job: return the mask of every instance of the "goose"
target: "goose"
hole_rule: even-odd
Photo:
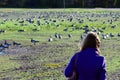
[[[32,38],[31,37],[31,41],[34,45],[40,41],[35,40]]]
[[[5,40],[4,45],[2,45],[6,48],[9,48],[10,45],[12,45]]]
[[[18,46],[22,44],[14,41],[13,40],[13,45],[16,46]]]
[[[68,37],[71,38],[73,36],[70,34],[68,34]]]

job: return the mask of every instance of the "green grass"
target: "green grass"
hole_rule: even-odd
[[[0,34],[0,42],[2,42],[6,40],[11,43],[14,41],[20,42],[22,45],[22,47],[16,47],[12,46],[7,50],[11,52],[10,54],[0,55],[0,79],[5,78],[12,78],[15,80],[28,80],[32,79],[53,80],[53,79],[58,80],[65,80],[64,71],[65,68],[73,54],[78,51],[81,44],[81,41],[80,36],[85,31],[81,30],[72,30],[72,29],[71,25],[75,24],[74,28],[78,27],[80,28],[89,25],[89,29],[90,29],[94,26],[96,28],[100,28],[106,27],[106,29],[103,33],[113,33],[116,35],[120,30],[119,25],[120,27],[119,20],[119,19],[111,25],[110,23],[102,24],[102,21],[107,21],[107,20],[112,17],[104,17],[98,18],[99,20],[95,22],[89,22],[86,17],[80,18],[85,20],[85,22],[83,23],[79,23],[74,18],[73,22],[71,22],[67,21],[67,18],[63,17],[63,18],[57,18],[54,16],[49,16],[53,19],[57,19],[57,24],[50,22],[50,24],[47,24],[38,26],[34,26],[35,23],[36,25],[36,19],[34,24],[30,24],[27,22],[24,23],[29,25],[27,26],[20,26],[20,25],[17,20],[16,22],[17,16],[11,15],[10,14],[9,18],[13,18],[16,20],[5,22],[5,24],[0,24],[0,29],[4,29],[7,31],[4,33]],[[101,55],[105,55],[107,62],[107,68],[108,74],[113,73],[120,69],[120,60],[119,54],[120,50],[120,39],[115,36],[114,38],[110,38],[104,41],[101,37],[102,42],[101,49]],[[72,14],[74,11],[83,15],[86,14],[84,13],[89,14],[92,10],[94,14],[101,14],[105,13],[109,14],[111,12],[120,12],[116,10],[92,9],[56,9],[52,10],[50,9],[46,11],[46,9],[41,9],[43,10],[38,9],[32,10],[34,9],[0,9],[0,12],[6,12],[4,13],[11,12],[15,12],[21,16],[22,17],[29,17],[21,14],[25,12],[30,12],[34,13],[39,12],[53,12],[57,14],[57,12],[62,12],[68,15],[77,16]],[[55,32],[56,33],[63,35],[63,39],[55,39],[54,36]],[[33,45],[30,41],[31,37],[32,38],[39,41],[39,43],[35,45]],[[55,40],[52,42],[48,42],[48,39],[51,35],[54,39]],[[18,31],[19,29],[24,29],[25,31],[26,32],[19,33]],[[110,27],[117,24],[117,26],[114,30]],[[31,31],[35,28],[36,28],[40,31],[35,32]],[[67,34],[72,34],[72,38],[68,38]],[[45,24],[44,23],[44,19],[41,19],[41,23]],[[65,19],[65,22],[61,22],[61,19]],[[62,31],[68,27],[68,31]],[[56,27],[59,23],[60,25],[61,26],[57,27]],[[2,19],[1,17],[0,22],[2,22],[3,18]],[[93,17],[93,18],[89,17],[94,20],[94,19],[97,19]],[[17,26],[13,25],[15,24],[19,24]],[[15,50],[17,54],[11,54],[14,53],[15,53]],[[112,74],[111,76],[108,77],[112,77]]]
[[[29,54],[17,54],[6,56],[1,56],[0,58],[0,62],[2,66],[1,65],[0,71],[5,72],[1,74],[1,78],[6,77],[13,77],[17,80],[19,78],[21,78],[21,80],[33,79],[38,78],[45,80],[57,79],[61,80],[66,78],[64,76],[63,74],[65,67],[68,63],[72,55],[77,51],[79,51],[78,42],[75,42],[76,39],[72,39],[67,42],[64,40],[59,41],[50,43],[44,43],[46,44],[41,43],[40,45],[33,46],[33,48],[37,48],[33,51],[35,53]],[[103,43],[103,44],[101,48],[101,55],[104,55],[106,57],[107,63],[107,69],[108,73],[114,72],[119,69],[120,69],[119,57],[119,53],[118,50],[120,44],[118,44],[117,40],[110,40],[106,41],[102,41]],[[28,56],[28,60],[20,60],[18,59],[24,56]],[[116,43],[117,45],[117,47],[113,48]],[[112,42],[115,42],[111,44],[108,44]],[[37,50],[39,49],[39,46],[41,50]],[[22,67],[22,69],[19,68]],[[32,67],[34,68],[29,68]],[[27,68],[28,66],[28,70]],[[42,47],[44,48],[41,48]]]

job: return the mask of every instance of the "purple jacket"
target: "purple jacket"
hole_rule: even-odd
[[[84,50],[79,52],[74,55],[73,56],[71,59],[70,63],[68,65],[65,70],[65,76],[67,77],[71,77],[73,72],[74,72],[74,66],[76,58],[77,58],[76,65],[76,69],[79,76],[79,80],[107,80],[106,77],[106,61],[104,57],[99,55],[97,49],[95,48],[88,48]]]

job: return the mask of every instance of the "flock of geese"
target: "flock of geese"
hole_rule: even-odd
[[[3,41],[5,42],[0,43],[0,52],[1,52],[6,49],[7,49],[11,46],[21,46],[21,43],[14,41],[11,42],[13,43],[10,43],[6,40]],[[53,39],[55,38],[60,39],[62,39],[63,38],[61,34],[55,33],[54,37],[54,38],[53,38],[51,35],[48,39],[48,42],[51,42],[55,40]],[[32,40],[30,40],[33,45],[37,45],[35,44],[39,43],[39,41],[32,38],[30,39]],[[71,38],[73,36],[70,34],[68,34],[68,38]]]

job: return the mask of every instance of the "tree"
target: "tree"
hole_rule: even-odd
[[[0,0],[0,7],[5,7],[7,5],[8,1],[9,0]]]
[[[114,6],[116,9],[117,5],[117,0],[114,0]]]

